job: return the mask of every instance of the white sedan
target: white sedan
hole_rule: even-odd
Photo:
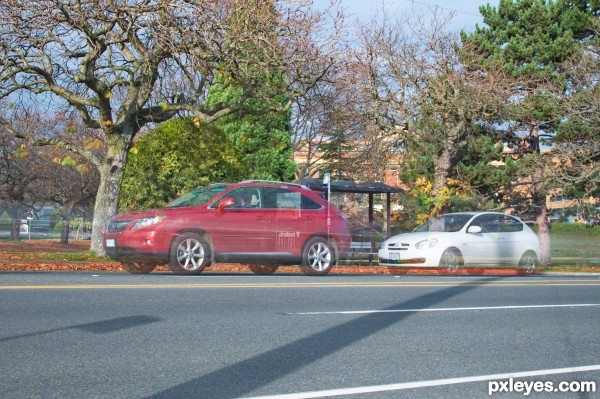
[[[433,218],[410,233],[399,234],[384,241],[379,252],[379,264],[383,266],[440,267],[454,271],[465,265],[517,265],[527,272],[532,273],[537,265],[539,256],[539,244],[537,235],[523,222],[517,217],[495,212],[465,212],[447,214]]]

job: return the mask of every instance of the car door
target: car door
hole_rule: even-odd
[[[265,187],[263,190],[264,200],[270,214],[270,218],[273,222],[271,234],[271,238],[268,242],[271,252],[281,254],[285,257],[294,254],[298,254],[298,249],[302,244],[306,229],[305,224],[307,222],[302,207],[302,198],[301,193],[280,187]]]
[[[483,214],[476,217],[467,227],[467,233],[465,237],[466,244],[463,255],[465,263],[486,265],[484,264],[494,264],[501,263],[503,256],[501,247],[503,240],[499,232],[499,225],[500,219],[498,214]],[[482,231],[475,233],[469,233],[468,229],[473,226],[479,226]]]
[[[501,239],[500,243],[502,252],[505,257],[505,264],[517,265],[522,255],[525,251],[525,245],[522,234],[524,229],[521,221],[509,215],[505,215],[501,217],[500,224],[500,231]]]
[[[251,186],[249,187],[239,187],[224,195],[222,201],[226,199],[234,199],[234,205],[219,212],[212,235],[214,246],[218,254],[232,254],[238,257],[242,257],[247,253],[249,259],[255,256],[269,251],[272,246],[270,243],[271,239],[272,221],[269,217],[269,212],[262,207],[260,187]]]

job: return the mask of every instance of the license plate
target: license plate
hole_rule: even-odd
[[[399,260],[400,258],[400,253],[398,252],[390,252],[390,260]]]
[[[115,240],[113,239],[107,239],[106,242],[106,247],[115,247]]]

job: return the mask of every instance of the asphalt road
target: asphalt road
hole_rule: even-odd
[[[546,392],[516,393],[514,381],[523,384],[591,381],[600,385],[600,278],[595,276],[525,277],[344,276],[339,274],[316,279],[300,275],[276,275],[270,276],[205,274],[193,277],[158,274],[139,276],[117,273],[0,273],[0,398],[251,398],[263,396],[270,398],[482,398],[495,388],[514,391],[495,394],[500,398],[535,397],[578,398],[597,397],[600,387],[593,393]]]

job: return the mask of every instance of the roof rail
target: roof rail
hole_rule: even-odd
[[[295,183],[291,182],[273,181],[269,180],[251,179],[247,179],[249,180],[244,180],[239,183],[266,183],[273,184],[288,185],[292,186],[308,188],[308,187],[302,184]]]

